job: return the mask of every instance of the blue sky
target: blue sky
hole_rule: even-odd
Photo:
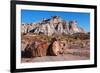
[[[50,17],[55,15],[59,16],[64,20],[68,21],[72,20],[76,20],[78,22],[78,26],[83,28],[87,31],[90,31],[90,13],[84,13],[80,12],[82,13],[76,12],[62,12],[58,11],[60,12],[50,11],[45,11],[31,10],[21,10],[21,23],[27,23],[38,22],[42,20],[44,18],[52,18]]]

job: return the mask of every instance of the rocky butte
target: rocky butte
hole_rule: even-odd
[[[22,24],[21,29],[22,27],[22,31],[20,32],[25,33],[29,33],[42,34],[46,35],[51,36],[54,34],[67,34],[82,33],[86,33],[84,29],[80,27],[78,27],[78,25],[77,21],[74,20],[70,21],[63,20],[60,16],[52,16],[51,18],[47,19],[42,19],[40,22],[27,24]]]

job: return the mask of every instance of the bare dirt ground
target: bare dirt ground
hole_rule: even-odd
[[[46,56],[42,57],[30,58],[22,58],[22,61],[23,63],[28,62],[34,62],[32,63],[37,62],[44,62],[57,61],[65,61],[78,60],[85,60],[90,59],[88,57],[84,57],[72,55],[71,54],[67,54],[63,56],[59,55],[61,56]]]

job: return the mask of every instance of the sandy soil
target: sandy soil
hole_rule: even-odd
[[[38,62],[44,62],[57,61],[66,61],[79,60],[87,60],[91,57],[90,56],[89,52],[90,54],[89,49],[85,49],[81,50],[77,49],[68,49],[66,50],[65,51],[64,55],[52,56],[45,56],[41,57],[29,58],[22,58],[22,61],[23,63],[28,62],[33,62],[31,63]]]
[[[37,62],[43,62],[56,61],[65,61],[78,60],[86,60],[90,58],[86,57],[83,56],[81,57],[82,56],[77,56],[69,54],[67,54],[63,56],[59,55],[61,56],[46,56],[33,58],[22,58],[22,61],[23,63],[28,62],[34,62],[32,63]]]

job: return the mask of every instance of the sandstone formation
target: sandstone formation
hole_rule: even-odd
[[[82,28],[78,27],[78,22],[74,20],[72,21],[67,21],[60,18],[62,17],[57,16],[53,16],[49,19],[45,19],[41,20],[41,22],[36,23],[22,24],[22,31],[20,32],[25,33],[31,33],[40,34],[44,34],[50,36],[52,36],[54,34],[66,34],[81,33],[85,33],[85,30]]]

